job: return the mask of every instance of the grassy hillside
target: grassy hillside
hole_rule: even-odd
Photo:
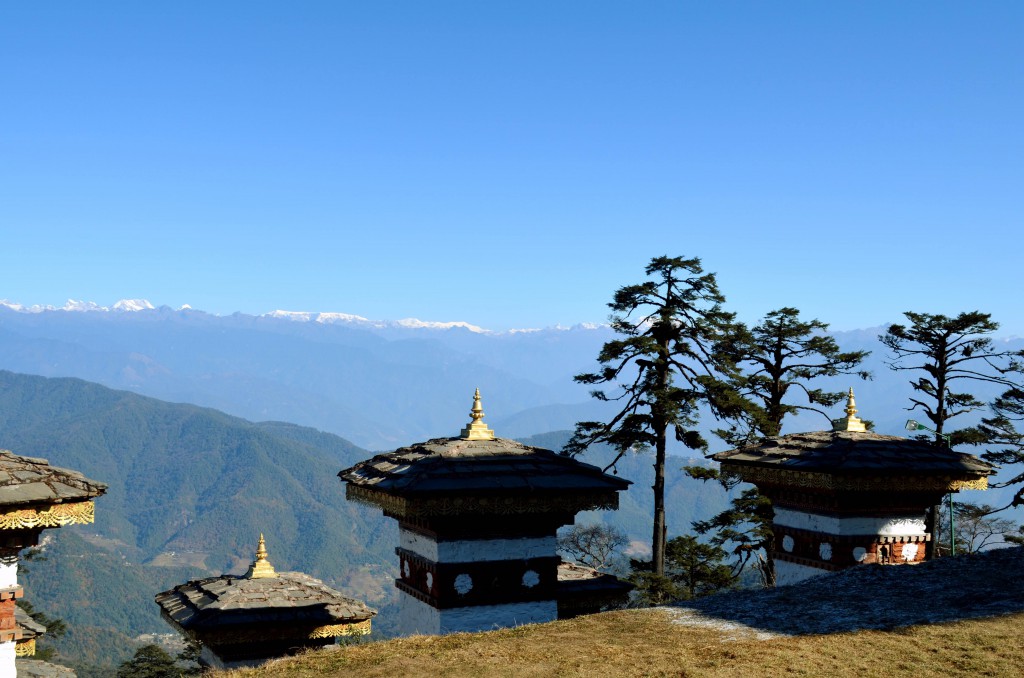
[[[440,637],[415,637],[310,654],[248,670],[213,674],[225,678],[359,678],[404,676],[410,678],[500,676],[519,678],[560,676],[586,678],[598,676],[821,677],[905,676],[946,678],[950,676],[1019,676],[1024,662],[1024,614],[937,625],[914,626],[892,631],[865,631],[823,636],[783,637],[765,640],[726,640],[719,630],[687,628],[674,623],[665,609],[610,612],[567,621],[479,634],[458,634]]]
[[[1019,676],[1024,665],[1024,549],[1014,548],[978,555],[944,559],[916,566],[863,566],[772,591],[754,590],[732,592],[695,601],[692,606],[619,611],[486,633],[412,638],[333,649],[269,663],[262,668],[214,674],[226,678],[274,678],[402,676],[730,676]]]

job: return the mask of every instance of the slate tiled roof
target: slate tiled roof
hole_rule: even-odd
[[[21,607],[15,607],[15,621],[18,627],[22,632],[22,640],[29,640],[45,633],[47,628],[37,622],[26,612]]]
[[[527,446],[512,440],[498,438],[491,440],[468,440],[460,438],[439,438],[375,456],[339,473],[340,478],[352,484],[387,494],[413,498],[426,496],[495,493],[506,494],[555,493],[589,493],[612,492],[626,489],[631,482],[603,473],[599,468],[542,448]]]
[[[7,450],[0,450],[0,507],[9,507],[46,505],[87,500],[103,494],[108,487],[104,484],[88,479],[76,471],[50,466],[47,460],[17,455]]]
[[[156,601],[166,615],[181,628],[192,631],[223,628],[238,625],[263,624],[276,624],[318,626],[362,622],[376,615],[376,611],[357,600],[344,596],[317,579],[300,572],[279,572],[276,577],[254,579],[232,575],[226,575],[191,581],[156,595]]]
[[[985,477],[994,473],[994,467],[972,455],[957,452],[926,441],[866,432],[822,431],[766,438],[756,444],[712,455],[713,459],[725,465],[748,467],[774,468],[789,471],[843,475],[873,475]]]

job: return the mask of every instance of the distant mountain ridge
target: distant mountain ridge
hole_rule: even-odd
[[[124,300],[103,311],[98,305],[75,301],[74,310],[15,311],[16,304],[0,304],[0,369],[54,377],[75,377],[169,401],[194,403],[255,421],[286,421],[338,434],[367,449],[386,450],[460,430],[474,388],[481,388],[487,420],[501,436],[522,437],[548,431],[571,429],[578,420],[600,420],[609,416],[614,405],[590,398],[587,386],[574,383],[574,375],[594,370],[601,346],[616,335],[607,325],[497,333],[473,331],[468,322],[438,323],[368,321],[356,315],[278,311],[258,316],[240,313],[220,317],[192,309],[150,308],[147,300]],[[854,386],[861,417],[873,421],[878,432],[903,436],[905,422],[916,414],[908,411],[911,373],[897,373],[887,367],[888,352],[877,339],[884,326],[832,333],[842,349],[872,351],[863,366],[875,375],[871,382],[845,376],[817,381],[816,386],[839,391]],[[843,413],[839,405],[825,415],[805,412],[786,420],[784,433],[828,428]],[[705,416],[700,424],[715,453],[725,447],[710,434],[717,422]],[[982,385],[975,392],[984,400],[993,398],[999,389]],[[1006,348],[1024,348],[1024,339],[996,338]],[[998,505],[1002,493],[992,492],[977,500]],[[974,420],[962,416],[955,426],[970,426]],[[676,444],[675,454],[689,454]]]
[[[12,304],[0,305],[0,369],[56,377],[76,377],[172,401],[191,402],[254,420],[283,420],[338,433],[369,449],[387,449],[457,430],[450,413],[467,408],[474,388],[481,387],[486,407],[494,421],[538,406],[579,403],[588,400],[586,389],[573,383],[572,376],[586,368],[610,334],[608,328],[553,329],[513,333],[478,333],[458,323],[445,328],[412,321],[405,324],[322,322],[310,314],[216,316],[192,309],[148,308],[132,311],[19,310]],[[122,309],[144,307],[148,302],[114,304]],[[534,428],[530,433],[573,425],[564,420],[558,426]]]
[[[445,330],[459,328],[482,334],[513,334],[539,332],[543,329],[561,331],[576,329],[591,330],[606,326],[593,323],[581,323],[571,326],[557,326],[546,328],[516,328],[504,331],[491,330],[463,321],[426,321],[415,318],[408,318],[397,320],[372,320],[359,315],[337,312],[320,312],[275,310],[253,317],[276,318],[299,322],[314,322],[324,324],[347,324],[378,329],[392,328]],[[67,312],[132,312],[152,310],[175,310],[168,306],[157,307],[145,299],[122,299],[109,306],[103,306],[95,302],[70,299],[61,307],[40,304],[26,305],[4,299],[0,303],[0,307],[23,313]],[[202,313],[186,303],[176,310],[181,311],[189,310]]]

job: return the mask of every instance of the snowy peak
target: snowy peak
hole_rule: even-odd
[[[488,334],[493,334],[492,331],[462,321],[442,322],[424,321],[414,318],[410,318],[394,321],[387,321],[371,320],[357,315],[333,312],[320,313],[316,312],[309,312],[276,310],[262,316],[288,320],[296,322],[314,322],[322,324],[351,324],[380,329],[389,328],[422,329],[438,329],[443,330],[457,328],[462,328],[475,333]]]
[[[123,299],[114,304],[111,310],[129,312],[148,310],[155,310],[155,308],[148,300],[142,299]]]
[[[103,306],[91,301],[68,299],[64,306],[60,307],[36,304],[28,306],[6,300],[0,300],[0,307],[15,311],[27,313],[40,313],[50,311],[81,312],[106,312],[110,311],[127,312],[133,312],[147,310],[153,310],[156,308],[146,299],[126,299],[120,300],[110,307]]]
[[[503,331],[495,331],[463,321],[426,321],[415,318],[408,318],[397,320],[372,320],[362,316],[347,313],[275,310],[257,317],[300,323],[314,323],[322,325],[344,325],[372,330],[420,330],[433,331],[462,330],[481,335],[507,335],[528,334],[550,331],[556,332],[597,330],[608,326],[589,323],[583,323],[570,326],[558,325],[546,328],[520,328]],[[148,299],[121,299],[110,306],[103,306],[91,301],[70,299],[61,307],[50,305],[26,305],[6,300],[0,300],[0,308],[21,313],[67,312],[100,312],[131,313],[157,310]],[[191,305],[185,304],[178,307],[177,312],[195,312]],[[164,311],[173,312],[167,307],[161,307]]]

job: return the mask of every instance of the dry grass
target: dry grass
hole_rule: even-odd
[[[254,669],[217,674],[218,678],[368,676],[397,677],[456,676],[513,676],[518,677],[577,676],[755,676],[870,676],[886,674],[923,676],[1024,676],[1024,613],[979,619],[909,627],[886,631],[862,631],[824,635],[781,637],[765,640],[731,640],[714,629],[686,627],[672,622],[672,616],[663,609],[612,612],[569,620],[478,634],[456,634],[438,637],[415,637],[311,653]]]

